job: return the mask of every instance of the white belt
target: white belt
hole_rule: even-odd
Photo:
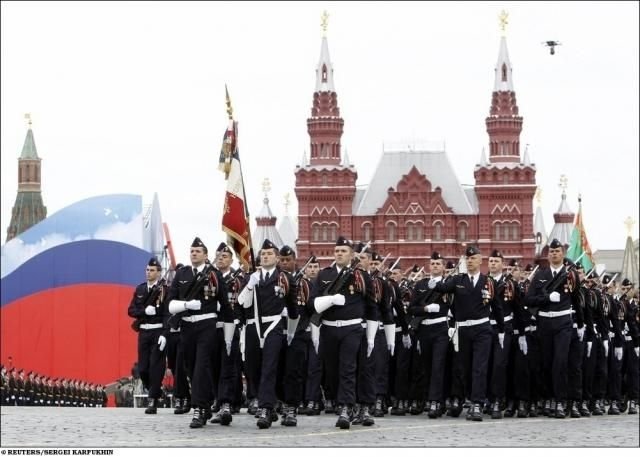
[[[402,327],[398,326],[395,329],[395,333],[399,333],[402,332]]]
[[[224,323],[223,321],[219,321],[217,322],[216,323],[216,328],[219,329],[224,327]]]
[[[424,325],[431,325],[447,321],[447,317],[445,316],[443,316],[438,318],[432,319],[425,319],[421,321],[421,324]]]
[[[178,333],[180,332],[180,328],[174,329],[175,328],[171,328],[169,329],[170,333]]]
[[[627,335],[623,338],[625,338],[625,341],[632,341],[632,337]]]
[[[263,323],[266,322],[273,322],[281,319],[283,317],[280,315],[272,315],[270,316],[263,316],[261,319]],[[247,325],[255,324],[255,318],[251,318],[247,320]]]
[[[146,330],[162,328],[164,324],[160,323],[155,323],[157,324],[142,324],[141,323],[140,328]]]
[[[511,321],[513,318],[513,316],[511,315],[504,317],[503,322],[506,322],[504,323]],[[493,320],[490,320],[491,325],[497,325],[497,321],[492,319]]]
[[[358,319],[344,320],[338,320],[334,321],[322,320],[322,324],[325,325],[335,327],[339,327],[353,325],[362,323],[362,319],[360,318],[356,318]]]
[[[182,317],[182,320],[188,322],[194,323],[203,320],[215,318],[217,317],[217,313],[209,313],[205,314],[195,315]]]
[[[479,319],[475,320],[460,321],[456,324],[460,327],[464,327],[473,326],[489,322],[489,317]]]
[[[557,317],[563,316],[571,314],[572,310],[570,308],[566,310],[555,312],[551,311],[547,312],[543,311],[539,311],[538,315],[544,317],[552,318]]]

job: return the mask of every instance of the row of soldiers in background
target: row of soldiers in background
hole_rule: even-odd
[[[429,417],[459,416],[466,404],[468,420],[483,420],[483,413],[497,419],[507,416],[582,417],[607,413],[638,412],[638,302],[631,283],[624,279],[620,295],[614,292],[615,282],[607,276],[600,277],[565,259],[562,244],[553,239],[549,251],[550,268],[535,272],[512,261],[507,267],[499,250],[489,255],[489,276],[480,272],[482,257],[477,247],[466,248],[466,275],[435,252],[431,256],[428,277],[420,271],[405,272],[397,261],[392,268],[367,246],[340,237],[336,243],[334,264],[320,271],[315,259],[310,259],[302,270],[296,270],[295,252],[287,246],[279,250],[267,239],[260,250],[261,268],[250,274],[231,270],[232,252],[223,242],[217,249],[215,267],[207,262],[207,248],[197,237],[191,248],[191,266],[179,269],[169,289],[160,279],[159,264],[153,258],[147,269],[147,281],[137,288],[128,311],[139,331],[139,366],[150,400],[146,413],[155,413],[165,359],[175,376],[176,415],[195,411],[190,427],[200,428],[215,414],[211,422],[229,426],[242,401],[242,372],[245,378],[249,413],[256,415],[258,428],[269,428],[281,412],[283,426],[296,426],[298,414],[337,413],[337,428],[373,424],[376,416],[427,413]]]
[[[0,380],[0,393],[3,406],[58,406],[81,407],[106,407],[107,397],[104,386],[73,379],[59,378],[54,378],[31,371],[25,374],[25,370],[13,368],[8,371],[2,365]]]

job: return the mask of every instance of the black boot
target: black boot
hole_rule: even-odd
[[[577,405],[577,402],[573,401],[570,404],[570,417],[575,418],[580,418],[581,416],[580,412]]]
[[[351,421],[352,425],[360,425],[363,423],[363,419],[362,412],[363,408],[361,404],[356,404],[352,412],[352,419]]]
[[[297,419],[296,408],[292,406],[285,404],[283,407],[283,414],[282,418],[281,425],[288,426],[297,426]]]
[[[491,418],[494,419],[501,419],[504,417],[503,416],[501,408],[500,403],[497,399],[493,404],[491,410]]]
[[[451,403],[451,406],[447,414],[448,415],[452,417],[459,417],[463,409],[458,399],[454,397]]]
[[[383,398],[379,396],[376,400],[375,405],[373,411],[373,416],[376,417],[384,417],[385,413],[385,411],[383,403]]]
[[[193,418],[189,426],[191,428],[202,428],[206,422],[205,408],[194,407],[194,413]]]
[[[594,405],[592,411],[592,415],[595,416],[599,416],[603,415],[603,411],[602,407],[601,402],[600,400],[595,400]]]
[[[418,415],[422,414],[423,410],[422,402],[416,401],[418,400],[413,400],[409,409],[410,414],[413,415]]]
[[[612,399],[608,412],[609,415],[620,415],[620,411],[618,405],[617,406],[617,401],[613,400]]]
[[[364,426],[369,426],[374,425],[375,422],[373,418],[370,413],[370,408],[368,405],[364,405],[361,410],[362,424]]]
[[[259,429],[265,429],[270,428],[272,423],[271,418],[271,410],[266,408],[260,408],[258,412],[258,418],[257,423],[256,423]]]
[[[307,403],[301,402],[298,407],[297,409],[297,413],[301,415],[308,415],[311,406],[313,402],[309,401]]]
[[[506,408],[504,412],[504,417],[508,417],[510,418],[514,416],[515,414],[515,407],[514,402],[513,400],[509,400],[507,404]]]
[[[157,400],[155,399],[149,398],[148,401],[148,406],[145,410],[145,414],[157,414]]]
[[[336,413],[336,409],[333,400],[327,399],[325,402],[325,414],[332,414]]]
[[[223,403],[218,414],[220,417],[220,422],[218,422],[222,425],[227,426],[232,422],[232,412],[231,407],[229,403]]]
[[[469,409],[469,411],[467,415],[467,420],[478,421],[483,421],[482,407],[480,403],[476,403],[474,404]]]
[[[564,419],[566,417],[565,406],[564,402],[559,400],[556,404],[555,415],[552,416],[560,419]]]
[[[250,415],[257,416],[258,412],[258,402],[257,398],[255,398],[250,400],[249,405],[247,409],[247,413]]]
[[[394,399],[392,402],[392,406],[390,410],[390,415],[398,415],[398,411],[399,401],[398,399]]]
[[[517,417],[520,418],[526,418],[529,416],[529,412],[527,408],[527,403],[524,401],[520,400],[518,403],[517,413]]]
[[[628,414],[636,414],[638,413],[637,402],[634,400],[630,400],[629,406],[628,409]]]
[[[343,406],[338,410],[340,411],[338,419],[336,423],[336,427],[338,427],[341,429],[349,429],[351,424],[351,419],[348,407],[347,406]]]
[[[439,402],[433,401],[432,401],[429,408],[428,413],[427,413],[429,418],[434,419],[439,417],[440,415],[440,406]]]
[[[321,411],[320,408],[320,402],[311,401],[310,403],[309,401],[307,416],[312,416],[319,415]]]
[[[579,412],[582,418],[583,417],[590,417],[591,415],[591,413],[588,407],[588,402],[585,400],[583,400],[579,408]]]
[[[548,399],[544,401],[544,406],[542,414],[545,416],[549,416],[551,413],[551,401],[552,400]]]

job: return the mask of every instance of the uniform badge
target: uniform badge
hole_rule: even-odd
[[[349,290],[350,294],[354,294],[355,289],[353,285],[349,285]]]
[[[204,296],[205,300],[207,300],[209,299],[209,295],[210,289],[208,285],[205,285],[204,288]]]

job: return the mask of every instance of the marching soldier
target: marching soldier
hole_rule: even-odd
[[[334,250],[335,265],[321,270],[313,286],[310,302],[311,311],[322,315],[320,334],[320,349],[325,371],[325,376],[328,388],[335,396],[339,410],[339,417],[335,425],[342,429],[349,429],[351,424],[351,411],[356,401],[356,380],[358,353],[364,333],[362,319],[377,321],[376,307],[367,299],[367,291],[370,286],[369,277],[360,269],[355,268],[354,256],[352,243],[341,235],[337,240]]]
[[[291,276],[277,266],[279,254],[278,248],[267,238],[261,247],[260,258],[261,268],[250,275],[247,283],[238,296],[238,303],[244,307],[246,315],[254,317],[247,319],[245,356],[247,377],[257,384],[257,395],[259,406],[257,426],[261,429],[269,428],[273,421],[277,421],[277,414],[274,409],[276,404],[276,381],[280,354],[283,343],[283,325],[281,315],[286,306],[288,316],[287,339],[294,336],[298,321],[297,292]],[[288,405],[283,415],[288,415],[293,413]]]
[[[161,384],[165,369],[166,323],[167,314],[166,305],[164,301],[167,294],[167,287],[161,279],[162,268],[158,260],[154,257],[149,260],[145,272],[147,281],[137,286],[128,309],[128,315],[136,319],[136,325],[139,330],[138,337],[138,365],[141,379],[144,387],[148,392],[148,404],[144,414],[156,414],[158,405],[161,395]]]
[[[624,351],[623,352],[624,340],[623,331],[625,320],[625,311],[622,305],[613,295],[617,284],[610,278],[606,283],[607,287],[603,289],[603,299],[607,304],[609,311],[609,331],[610,347],[608,377],[608,389],[610,404],[608,412],[609,415],[620,415],[620,410],[618,404],[621,400],[622,366]]]
[[[565,266],[565,248],[557,239],[553,239],[549,245],[549,267],[537,272],[529,288],[526,300],[528,306],[538,308],[538,332],[540,340],[543,371],[547,392],[551,393],[556,403],[555,411],[550,411],[550,417],[562,418],[566,417],[566,403],[568,396],[568,384],[567,377],[569,349],[573,328],[573,324],[571,316],[573,302],[577,293],[579,278],[575,270]]]
[[[572,418],[578,418],[582,416],[579,410],[582,400],[584,348],[584,338],[586,330],[586,307],[582,292],[582,288],[578,285],[578,290],[574,301],[572,301],[572,314],[571,312],[573,330],[572,331],[569,350],[568,373],[568,379],[569,413]],[[582,265],[577,261],[575,265],[578,276],[580,282],[584,276],[584,270]]]
[[[425,380],[428,387],[427,399],[428,403],[428,416],[433,419],[441,416],[445,398],[444,386],[447,354],[449,341],[448,332],[448,318],[450,299],[446,294],[429,287],[429,283],[438,284],[443,281],[444,267],[444,258],[435,250],[430,256],[430,280],[422,279],[416,283],[414,296],[408,311],[411,316],[420,318],[416,334],[421,349],[420,362],[425,370]]]
[[[398,261],[390,271],[389,288],[391,297],[396,328],[395,353],[391,360],[389,383],[391,387],[390,394],[394,398],[392,407],[390,413],[394,415],[404,416],[409,408],[409,396],[412,343],[409,325],[409,321],[410,316],[408,312],[409,301],[407,296],[405,306],[405,295],[401,289],[400,285],[403,280],[403,272],[399,263]]]
[[[482,421],[482,403],[487,397],[487,383],[488,361],[490,355],[493,332],[490,322],[490,314],[492,310],[496,321],[499,343],[504,349],[504,324],[502,310],[499,303],[495,298],[495,280],[479,272],[482,259],[480,251],[475,246],[468,246],[465,252],[467,260],[468,275],[457,275],[450,280],[444,282],[431,279],[428,284],[429,288],[441,293],[455,293],[455,300],[452,313],[458,325],[460,354],[465,370],[466,387],[470,392],[470,399],[473,404],[469,409],[467,420]]]
[[[626,332],[624,336],[625,340],[625,376],[626,396],[629,401],[628,414],[637,414],[638,409],[637,405],[639,397],[640,369],[639,357],[640,355],[640,349],[639,308],[637,300],[631,296],[633,289],[633,284],[626,277],[621,284],[621,296],[620,300],[625,310],[625,326]]]
[[[207,246],[197,237],[193,240],[190,250],[191,267],[186,266],[177,272],[169,290],[167,300],[169,304],[168,310],[173,315],[171,320],[175,321],[179,320],[181,331],[180,343],[183,347],[185,368],[191,381],[191,403],[194,408],[194,413],[190,428],[202,428],[211,416],[212,392],[213,388],[211,360],[211,355],[215,349],[215,330],[219,312],[223,322],[233,324],[233,316],[229,305],[226,287],[220,272],[207,262]]]

